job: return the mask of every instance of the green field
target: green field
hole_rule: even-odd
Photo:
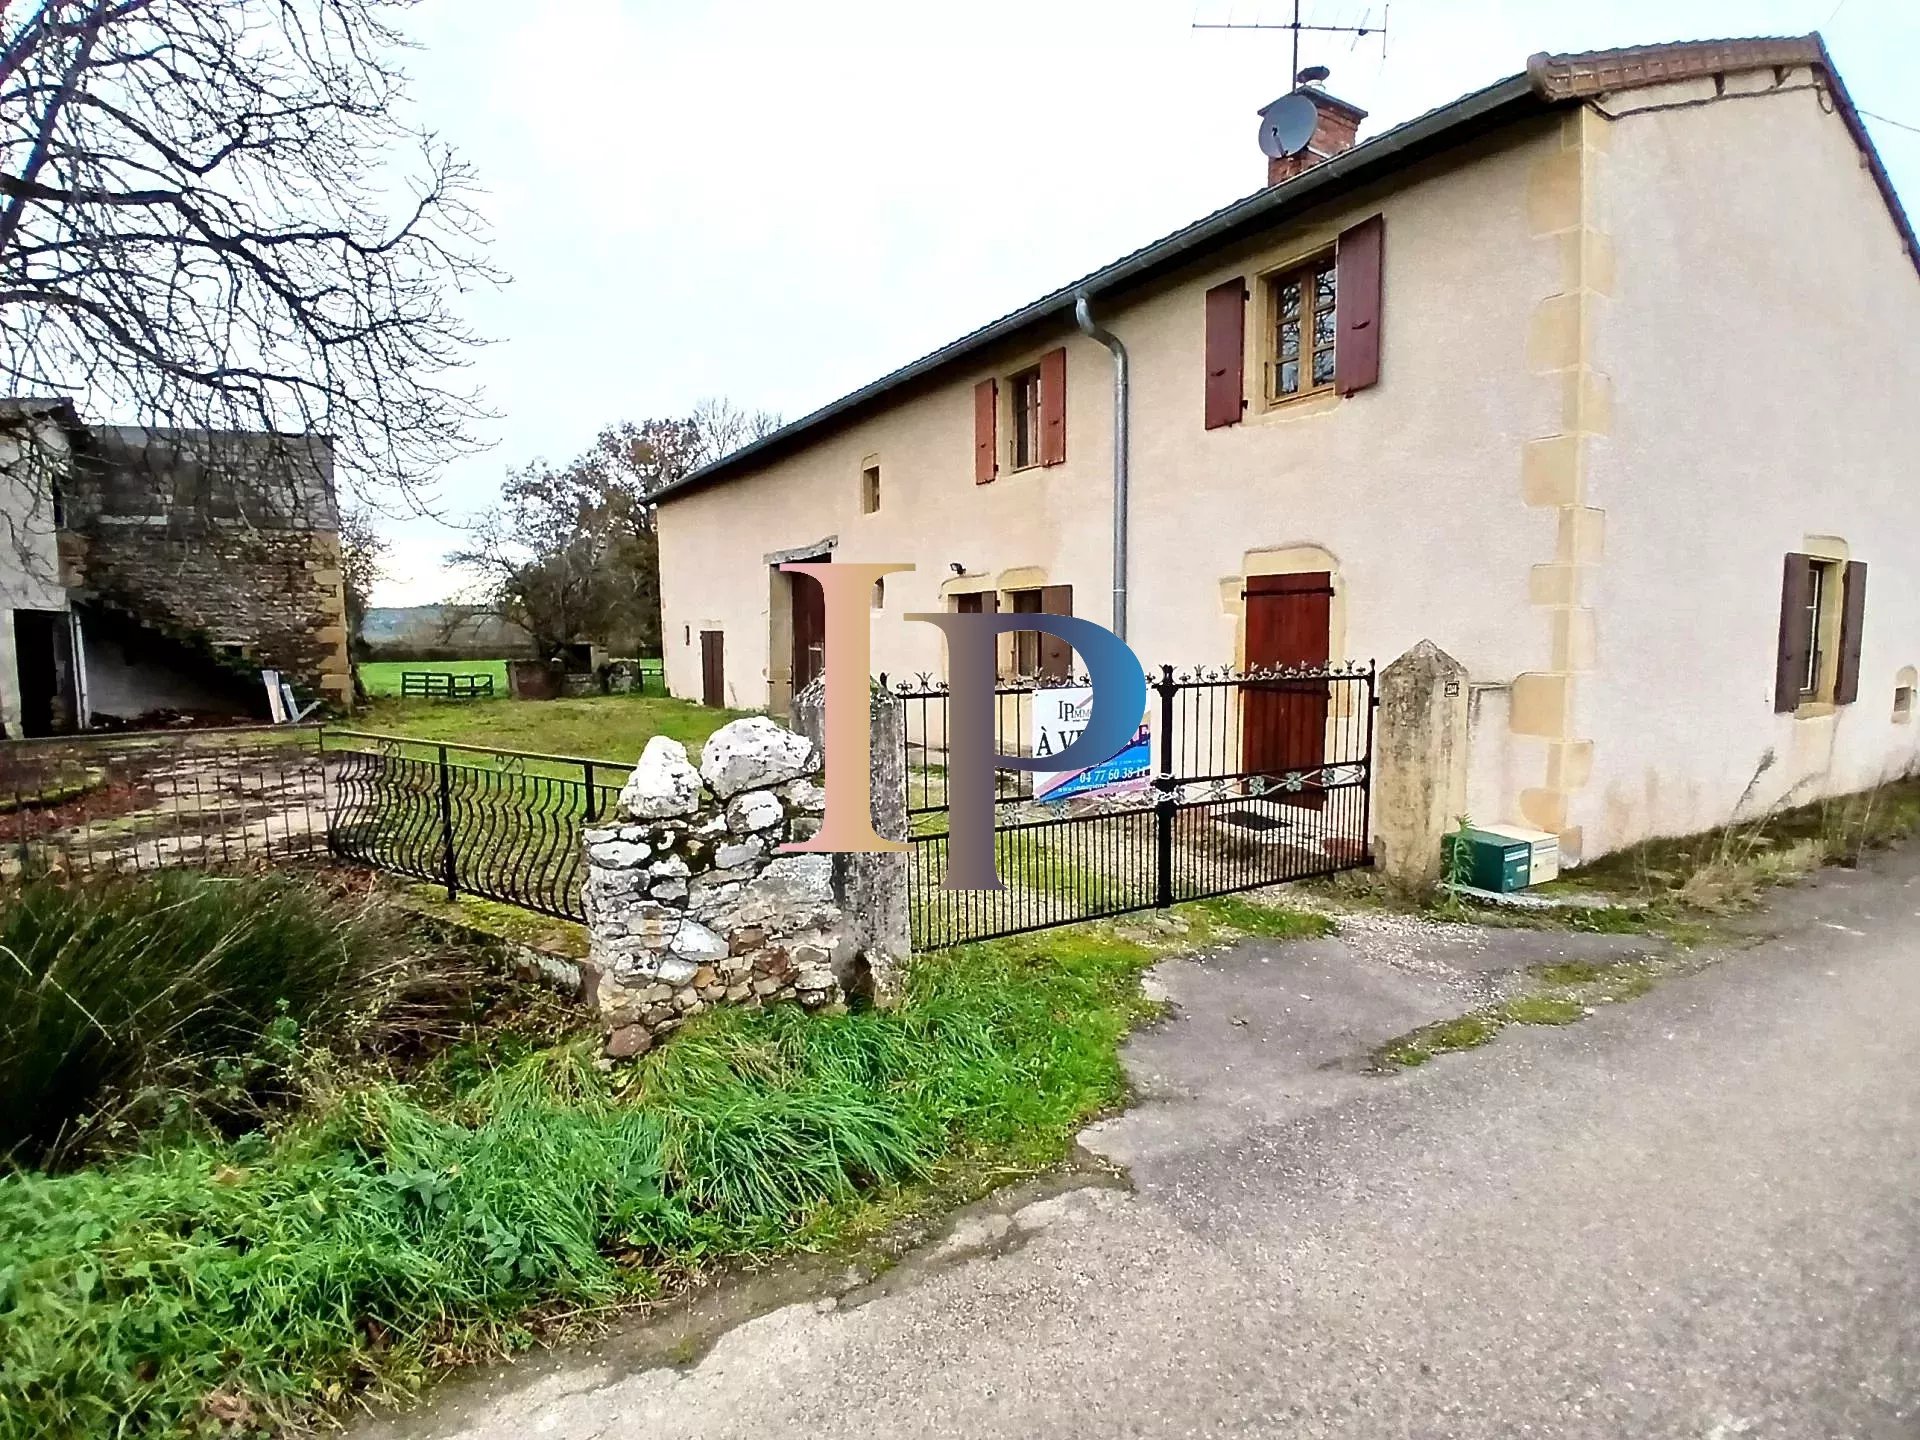
[[[682,742],[697,756],[699,747],[712,732],[745,712],[707,708],[696,703],[654,695],[600,695],[539,701],[498,698],[471,702],[397,697],[399,664],[362,665],[361,670],[375,699],[337,727],[436,742],[446,742],[608,761],[630,768],[652,736],[663,734]],[[392,688],[382,693],[368,672],[378,669],[392,672]],[[408,661],[403,668],[429,668]]]
[[[401,692],[401,676],[403,671],[422,671],[439,673],[488,674],[493,675],[496,694],[504,696],[506,692],[506,661],[502,659],[486,660],[440,661],[390,661],[361,663],[358,667],[360,678],[369,695],[376,697],[398,696]]]

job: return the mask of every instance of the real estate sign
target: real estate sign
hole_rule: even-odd
[[[1034,772],[1034,797],[1040,800],[1057,801],[1076,796],[1138,788],[1145,783],[1151,768],[1151,751],[1148,730],[1143,722],[1123,750],[1103,761],[1076,769]],[[1087,727],[1092,711],[1094,690],[1088,686],[1065,686],[1039,689],[1034,692],[1035,758],[1059,754],[1075,741]]]

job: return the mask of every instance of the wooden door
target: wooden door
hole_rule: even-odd
[[[723,632],[715,630],[702,630],[701,637],[702,704],[717,708],[724,707],[725,702]]]
[[[1324,763],[1330,685],[1325,679],[1250,679],[1242,685],[1243,770],[1250,776],[1277,778],[1289,772],[1315,769]],[[1325,667],[1330,657],[1330,574],[1314,573],[1249,577],[1244,593],[1246,624],[1246,665],[1250,673],[1280,667]],[[1325,798],[1317,783],[1299,791],[1267,790],[1286,803],[1312,809],[1320,808]]]
[[[811,576],[788,571],[792,636],[791,685],[790,696],[796,699],[804,688],[821,673],[824,663],[826,617],[824,591]],[[812,557],[808,563],[824,563],[830,556]]]

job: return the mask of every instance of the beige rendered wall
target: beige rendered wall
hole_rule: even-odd
[[[1240,592],[1246,574],[1331,567],[1336,573],[1334,657],[1389,660],[1429,637],[1494,687],[1549,662],[1549,636],[1530,608],[1531,567],[1554,549],[1557,516],[1522,503],[1522,444],[1560,423],[1561,380],[1538,374],[1528,355],[1539,307],[1562,288],[1563,256],[1536,235],[1537,192],[1563,171],[1564,128],[1550,120],[1481,144],[1453,168],[1416,170],[1390,191],[1353,198],[1099,315],[1128,344],[1134,365],[1131,642],[1145,663],[1220,663],[1240,656]],[[908,611],[943,609],[954,589],[1071,583],[1077,614],[1110,622],[1111,361],[1099,345],[1066,331],[1039,337],[744,478],[666,504],[660,513],[667,678],[675,694],[700,695],[699,631],[724,631],[729,703],[762,706],[787,667],[784,653],[769,660],[769,556],[832,538],[839,560],[914,561],[917,573],[890,577],[873,629],[874,668],[897,674],[942,670],[938,633],[901,620]],[[1329,246],[1343,227],[1378,211],[1387,216],[1382,382],[1353,398],[1311,398],[1267,412],[1259,400],[1258,302],[1249,307],[1248,420],[1211,433],[1203,427],[1203,293],[1211,284],[1304,258]],[[973,484],[972,386],[987,374],[1006,375],[1061,342],[1068,350],[1068,462]],[[1502,690],[1494,689],[1475,737],[1471,808],[1482,818],[1515,818],[1519,790],[1544,774],[1546,742],[1508,731]],[[859,514],[860,469],[870,456],[883,466],[881,511]]]
[[[1652,835],[1688,833],[1725,822],[1769,753],[1748,810],[1858,789],[1914,764],[1920,732],[1892,718],[1899,671],[1920,662],[1920,406],[1920,282],[1844,123],[1805,71],[1729,78],[1729,95],[1762,94],[1628,114],[1715,96],[1711,81],[1603,101],[1620,120],[1591,119],[1589,216],[1606,253],[1604,293],[1592,296],[1585,357],[1606,403],[1591,408],[1578,451],[1579,501],[1604,513],[1604,538],[1584,559],[1581,599],[1590,613],[1573,666],[1563,743],[1579,782],[1563,790],[1568,822],[1594,854]],[[1803,717],[1773,713],[1782,555],[1792,551],[1828,553],[1869,564],[1858,703]]]

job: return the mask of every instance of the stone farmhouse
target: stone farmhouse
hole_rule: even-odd
[[[84,423],[67,400],[0,401],[0,727],[10,739],[185,716],[199,722],[267,717],[262,669],[279,669],[301,700],[347,705],[352,699],[331,446],[324,438],[142,428]]]
[[[663,494],[659,514],[667,680],[675,694],[779,711],[821,663],[818,588],[776,568],[793,559],[913,562],[873,593],[874,668],[899,675],[943,670],[939,633],[902,617],[927,610],[1070,611],[1115,627],[1150,666],[1389,661],[1428,639],[1466,666],[1471,702],[1465,805],[1475,820],[1551,830],[1572,862],[1655,835],[1696,832],[1766,805],[1856,790],[1913,766],[1920,634],[1920,410],[1920,257],[1911,225],[1818,35],[1534,56],[1518,74],[1365,140],[1362,111],[1314,88],[1311,143],[1268,161],[1265,186],[698,471]],[[1066,659],[1026,644],[1006,647],[1009,671],[1059,668]]]

